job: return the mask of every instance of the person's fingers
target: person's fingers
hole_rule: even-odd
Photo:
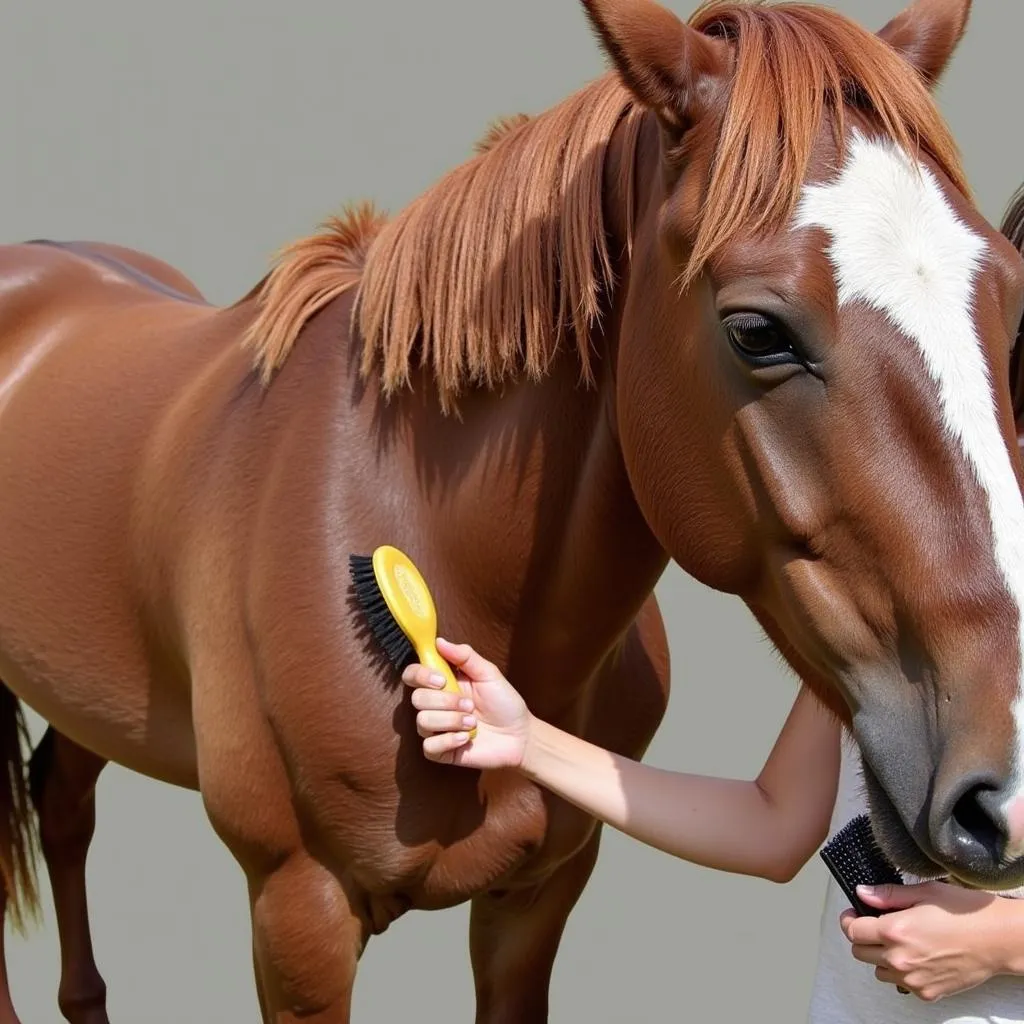
[[[445,683],[444,677],[438,673],[420,664],[412,664],[403,669],[402,678],[405,684],[414,688],[422,687],[436,689],[442,688]]]
[[[418,734],[423,738],[435,733],[450,732],[457,732],[463,730],[470,730],[476,727],[476,719],[472,716],[456,711],[420,711],[416,719]]]
[[[900,885],[885,884],[876,886],[857,885],[857,895],[873,908],[881,910],[889,910],[906,909],[934,896],[936,883],[927,882],[923,883]]]
[[[851,947],[851,954],[857,960],[863,963],[878,966],[882,966],[885,953],[885,947],[874,945],[869,945],[853,944]]]
[[[468,697],[448,691],[437,691],[425,689],[416,689],[411,695],[410,701],[416,709],[422,711],[430,710],[435,711],[459,711],[470,713],[474,711],[473,701]]]
[[[445,659],[471,682],[479,682],[491,680],[499,674],[495,666],[480,655],[469,644],[454,644],[443,638],[438,637],[437,642],[438,651]]]
[[[856,945],[881,945],[881,937],[879,919],[867,915],[859,916],[852,910],[847,910],[840,915],[840,927],[849,942]]]
[[[433,760],[442,760],[446,758],[450,759],[452,754],[469,741],[469,735],[465,732],[445,732],[424,739],[423,744],[424,753],[427,758]]]
[[[903,976],[889,967],[878,965],[874,972],[876,979],[882,982],[900,986],[903,980]],[[901,987],[901,991],[906,995],[906,990]]]

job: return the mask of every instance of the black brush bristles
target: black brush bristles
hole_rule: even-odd
[[[856,895],[856,885],[904,884],[903,877],[878,846],[867,814],[861,814],[851,820],[830,839],[820,851],[820,856],[859,915],[880,916],[879,911],[863,903]]]
[[[397,672],[401,673],[407,666],[416,660],[415,651],[408,638],[392,615],[382,594],[374,572],[372,556],[350,555],[349,566],[355,595],[376,641]]]

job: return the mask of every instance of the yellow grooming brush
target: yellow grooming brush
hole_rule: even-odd
[[[461,691],[452,669],[436,649],[437,617],[435,603],[423,577],[409,557],[393,546],[385,545],[375,549],[372,556],[350,555],[350,573],[358,602],[377,641],[396,670],[400,672],[410,663],[415,661],[440,674],[445,680],[444,690],[457,693]],[[477,732],[474,728],[469,734],[471,738]]]

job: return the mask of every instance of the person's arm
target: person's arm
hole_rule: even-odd
[[[616,755],[534,718],[521,770],[528,777],[633,838],[689,862],[733,873],[755,875],[781,882],[790,880],[825,839],[835,799],[839,767],[839,729],[807,689],[801,689],[761,772],[754,780],[729,779],[665,770]]]
[[[420,710],[416,721],[430,759],[480,768],[511,767],[609,825],[653,847],[695,864],[785,882],[794,876],[826,837],[837,789],[840,758],[840,726],[805,688],[801,689],[761,772],[754,780],[734,780],[663,770],[616,755],[535,718],[499,670],[468,647],[440,640],[439,651],[461,673],[464,697],[437,691],[438,682],[427,669],[417,665],[406,670],[405,681],[414,688],[413,703]],[[470,742],[466,730],[476,726],[478,735]]]

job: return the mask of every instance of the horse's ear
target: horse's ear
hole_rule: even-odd
[[[966,29],[972,6],[972,0],[915,0],[906,9],[887,23],[878,34],[914,66],[930,88],[936,85],[947,66]]]
[[[627,86],[642,103],[656,113],[668,127],[681,131],[699,118],[715,85],[726,73],[731,59],[728,44],[692,29],[673,13],[652,0],[580,0],[603,47]]]

